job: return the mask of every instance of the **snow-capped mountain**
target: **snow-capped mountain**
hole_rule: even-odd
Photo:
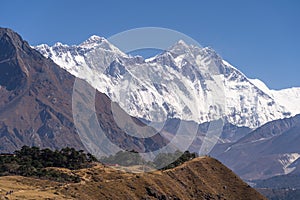
[[[46,57],[51,59],[60,66],[79,78],[87,80],[91,85],[109,96],[112,100],[117,102],[128,113],[133,116],[156,122],[162,122],[167,118],[178,118],[184,120],[192,120],[199,123],[215,120],[221,116],[234,125],[255,128],[270,121],[291,116],[300,113],[300,105],[296,103],[300,101],[300,88],[296,88],[277,91],[270,90],[259,80],[248,79],[245,75],[223,59],[212,49],[207,47],[203,48],[187,45],[184,41],[180,41],[161,54],[145,60],[140,56],[133,57],[122,52],[103,38],[97,36],[93,36],[79,45],[70,46],[57,43],[51,47],[45,44],[34,47]]]
[[[264,92],[273,98],[281,105],[282,105],[290,111],[293,116],[300,113],[300,88],[295,87],[291,88],[284,89],[280,90],[271,90],[261,81],[257,79],[249,79],[249,80]]]
[[[112,61],[119,57],[128,56],[122,52],[118,49],[112,45],[104,38],[94,35],[84,42],[77,46],[69,46],[58,42],[51,47],[45,44],[34,47],[37,50],[43,55],[48,58],[51,58],[54,62],[74,75],[82,78],[86,78],[95,74],[92,73],[97,72],[104,71],[105,67],[109,65]]]

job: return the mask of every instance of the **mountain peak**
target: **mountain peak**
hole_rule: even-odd
[[[187,51],[191,48],[190,47],[188,44],[187,45],[185,41],[181,40],[178,41],[172,46],[168,49],[168,51],[173,52],[174,52],[177,53],[175,52]]]
[[[90,36],[87,40],[84,41],[84,42],[80,44],[80,46],[84,46],[93,44],[98,43],[103,43],[101,42],[106,41],[106,39],[102,37],[95,35]]]
[[[34,50],[32,50],[27,42],[22,40],[21,36],[16,33],[10,29],[6,28],[0,28],[0,89],[4,88],[8,91],[13,91],[19,88],[24,85],[29,72],[29,67],[20,62],[21,57],[25,59],[30,55],[34,58],[39,59],[39,53]]]
[[[2,45],[0,46],[4,46],[8,47],[9,46],[16,49],[17,48],[22,48],[26,46],[26,45],[23,46],[24,43],[26,43],[28,47],[29,46],[27,42],[22,40],[21,36],[16,33],[12,30],[7,28],[0,28],[0,42]],[[6,54],[11,53],[11,52],[4,49],[2,50],[0,50],[0,54]]]
[[[54,45],[54,47],[68,47],[68,45],[67,44],[63,44],[60,42],[56,42]]]
[[[177,43],[175,45],[187,47],[189,47],[189,44],[188,46],[184,40],[181,40],[177,41]]]
[[[105,38],[95,35],[93,35],[89,37],[88,40],[99,41],[99,40],[103,40]]]
[[[81,47],[89,49],[102,49],[104,50],[113,52],[121,56],[126,56],[126,54],[122,52],[116,47],[109,42],[108,40],[103,37],[102,37],[95,35],[93,35],[90,37],[85,41],[78,46]]]

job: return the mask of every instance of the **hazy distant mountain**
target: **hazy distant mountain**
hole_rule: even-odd
[[[51,47],[45,44],[34,47],[46,57],[50,58],[60,66],[74,75],[86,80],[100,91],[106,94],[114,101],[118,102],[123,109],[131,115],[151,121],[160,122],[168,118],[178,118],[182,120],[192,120],[198,123],[212,121],[218,113],[225,113],[226,121],[234,125],[255,128],[270,121],[287,117],[300,113],[300,107],[297,103],[300,99],[300,88],[295,88],[278,91],[269,90],[261,81],[249,79],[241,72],[224,60],[212,49],[192,46],[180,41],[161,54],[145,60],[141,57],[132,57],[123,53],[103,38],[97,36],[93,36],[86,41],[79,45],[70,46],[57,43]],[[219,87],[217,92],[214,86]]]
[[[278,175],[295,174],[300,174],[300,145],[299,147],[300,139],[300,115],[296,115],[295,117],[277,120],[270,122],[258,128],[233,144],[226,144],[226,149],[223,148],[221,152],[217,146],[212,154],[232,169],[244,179],[248,180],[263,179]]]

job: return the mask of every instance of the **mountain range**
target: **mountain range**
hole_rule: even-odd
[[[203,138],[207,130],[207,124],[221,116],[224,120],[224,126],[217,145],[210,154],[223,162],[237,173],[245,180],[252,181],[299,171],[296,164],[300,154],[300,149],[297,144],[299,137],[299,130],[298,121],[300,110],[300,88],[291,88],[280,90],[269,89],[261,80],[249,78],[228,62],[222,59],[212,48],[189,45],[183,41],[179,41],[168,49],[164,50],[161,54],[145,59],[140,56],[131,56],[121,51],[103,37],[91,36],[89,39],[78,45],[71,46],[58,43],[51,47],[45,44],[39,45],[34,48],[47,58],[49,58],[72,74],[87,81],[95,88],[104,93],[113,101],[117,102],[127,113],[140,119],[157,123],[165,123],[165,131],[176,133],[175,126],[182,121],[188,121],[190,127],[192,123],[199,124],[198,135],[190,149],[198,151],[203,142]]]
[[[208,47],[203,48],[187,44],[183,41],[179,41],[171,47],[160,54],[151,58],[145,59],[139,56],[133,57],[122,52],[103,37],[93,36],[79,45],[70,46],[57,43],[51,47],[45,44],[34,47],[44,56],[51,59],[60,66],[76,76],[85,80],[98,90],[108,95],[111,100],[117,102],[128,114],[154,122],[162,122],[169,118],[177,118],[183,120],[191,120],[200,124],[211,121],[221,114],[226,122],[240,127],[244,126],[254,129],[270,121],[293,116],[300,113],[300,107],[298,103],[300,99],[300,88],[293,88],[282,90],[271,90],[260,80],[247,78],[244,74],[223,59],[212,49]]]
[[[260,179],[264,179],[279,175],[295,174],[299,174],[300,170],[299,159],[300,161],[300,149],[299,145],[300,139],[300,115],[296,115],[295,117],[276,120],[268,123],[247,134],[247,135],[233,143],[220,144],[213,150],[212,154],[226,165],[229,166],[244,179],[250,181]]]

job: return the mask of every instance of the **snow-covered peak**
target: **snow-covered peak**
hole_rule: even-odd
[[[167,52],[171,52],[174,56],[175,57],[185,54],[195,54],[197,52],[198,54],[200,50],[201,52],[202,47],[191,45],[187,44],[185,41],[181,40],[180,40],[165,51]]]
[[[258,79],[249,79],[253,84],[265,93],[269,95],[270,95],[270,90],[266,85],[265,83]]]
[[[93,35],[80,44],[76,45],[69,46],[58,42],[54,45],[50,46],[43,44],[33,47],[37,50],[43,55],[48,58],[50,58],[57,64],[68,71],[72,74],[81,78],[85,78],[86,72],[91,68],[94,70],[98,70],[102,72],[117,58],[122,57],[129,57],[113,45],[103,37]],[[93,74],[95,72],[89,72],[89,74]]]
[[[30,46],[33,48],[42,48],[40,49],[44,48],[42,49],[48,48],[50,47],[46,44],[41,44],[34,47],[35,46]]]
[[[101,44],[104,40],[106,40],[105,38],[95,35],[93,35],[90,37],[79,45],[79,46],[86,47],[92,46],[97,44]]]
[[[66,44],[62,44],[61,42],[56,42],[53,47],[70,47]]]
[[[188,61],[195,64],[195,59],[198,55],[199,56],[203,58],[206,57],[210,57],[216,59],[222,58],[211,48],[209,47],[203,47],[192,45],[187,44],[184,40],[180,40],[166,50],[159,54],[147,59],[145,59],[145,62],[154,62],[164,60],[174,60],[177,64],[181,65],[180,64],[183,60]]]
[[[168,50],[172,52],[172,51],[181,50],[189,50],[190,46],[183,41],[184,40],[180,40],[177,42],[170,48]]]
[[[97,51],[101,50],[108,51],[121,57],[127,57],[128,55],[124,53],[112,44],[106,39],[103,37],[101,37],[94,35],[79,45],[74,47],[76,47],[83,48],[89,50],[93,50]]]
[[[205,54],[215,57],[221,58],[213,48],[208,46],[209,47],[205,47],[201,49]]]
[[[188,46],[185,42],[184,40],[180,40],[175,44],[183,46]]]
[[[96,35],[93,35],[89,37],[88,40],[85,41],[90,42],[92,41],[95,42],[96,41],[100,41],[104,40],[104,38]]]
[[[118,102],[123,109],[133,116],[153,121],[160,122],[165,116],[177,118],[184,120],[191,120],[201,123],[213,120],[216,112],[220,112],[220,105],[224,103],[226,120],[234,125],[255,128],[269,121],[290,116],[290,113],[300,113],[300,99],[300,89],[286,90],[282,92],[277,92],[270,90],[262,83],[257,80],[249,79],[235,67],[225,61],[210,47],[200,47],[186,44],[183,40],[177,42],[165,52],[145,60],[139,57],[131,57],[121,51],[104,38],[97,36],[92,36],[78,46],[74,45],[69,47],[58,45],[63,48],[49,47],[45,44],[34,47],[45,56],[50,58],[59,65],[74,75],[87,81],[100,91],[107,94],[113,101]],[[221,90],[221,101],[215,98],[214,88],[210,84],[215,82],[217,77],[217,87]],[[195,104],[201,110],[194,109]],[[130,83],[130,87],[125,87]],[[286,99],[293,103],[289,103]]]
[[[273,90],[268,88],[265,83],[258,79],[249,79],[254,85],[262,91],[267,94],[275,100],[275,102],[281,105],[287,109],[291,114],[291,116],[294,116],[300,113],[300,103],[299,105],[300,99],[300,87],[296,87],[279,90]]]

